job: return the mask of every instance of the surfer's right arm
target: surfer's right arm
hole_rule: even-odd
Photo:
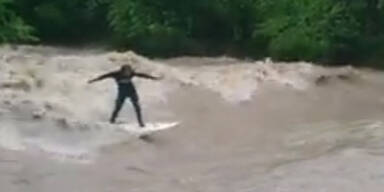
[[[117,72],[111,72],[104,74],[99,76],[99,77],[89,80],[88,83],[90,84],[95,82],[98,81],[108,78],[114,78],[112,77],[116,76]]]

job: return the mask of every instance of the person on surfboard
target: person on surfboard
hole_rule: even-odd
[[[138,122],[140,127],[144,127],[145,125],[142,118],[141,107],[140,108],[139,97],[135,87],[132,81],[132,77],[137,77],[154,80],[160,80],[160,77],[156,77],[143,73],[139,73],[134,71],[130,65],[123,65],[120,70],[114,71],[101,75],[94,79],[88,81],[89,84],[108,78],[113,78],[117,84],[118,92],[116,101],[114,109],[110,118],[110,123],[115,123],[117,117],[126,99],[129,98],[134,108]]]

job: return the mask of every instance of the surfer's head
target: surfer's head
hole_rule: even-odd
[[[133,70],[131,66],[127,64],[123,65],[122,65],[120,69],[120,71],[124,73],[125,74],[132,74],[133,72]]]

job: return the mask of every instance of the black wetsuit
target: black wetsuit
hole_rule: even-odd
[[[110,118],[110,123],[115,123],[117,117],[127,97],[128,98],[130,99],[133,105],[139,125],[142,127],[146,126],[145,125],[142,118],[141,108],[139,102],[139,97],[137,93],[136,89],[133,83],[132,82],[132,78],[135,77],[139,77],[149,79],[156,80],[157,78],[147,74],[141,73],[132,72],[128,73],[128,74],[121,70],[117,71],[116,71],[105,74],[95,79],[90,81],[91,82],[98,81],[107,78],[111,78],[115,79],[116,82],[118,87],[118,93],[114,109]]]

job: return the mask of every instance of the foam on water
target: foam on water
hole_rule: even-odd
[[[0,107],[6,111],[0,113],[0,145],[5,148],[15,150],[26,150],[32,146],[36,147],[48,153],[54,153],[58,156],[80,156],[94,157],[98,148],[123,141],[125,137],[106,127],[96,125],[95,122],[106,121],[113,105],[115,94],[113,81],[104,81],[94,85],[87,85],[87,80],[105,72],[118,69],[121,64],[130,63],[136,70],[166,77],[162,82],[148,82],[138,79],[134,80],[139,89],[142,104],[149,117],[172,118],[172,110],[158,110],[157,106],[168,102],[169,95],[175,92],[182,91],[183,87],[197,87],[215,93],[227,102],[234,104],[252,100],[254,95],[263,91],[261,87],[268,84],[299,91],[304,91],[316,85],[315,80],[320,74],[339,73],[349,73],[352,68],[327,69],[307,63],[288,64],[284,63],[275,63],[269,60],[261,61],[248,61],[225,65],[198,66],[172,65],[147,59],[132,52],[119,53],[113,52],[108,53],[104,52],[69,51],[56,49],[49,47],[38,47],[20,46],[17,50],[6,47],[0,48]]]
[[[182,58],[159,61],[153,61],[130,52],[120,53],[95,50],[82,50],[45,47],[19,46],[16,50],[9,47],[0,47],[0,189],[11,192],[26,191],[92,191],[96,192],[115,191],[208,191],[217,192],[250,191],[279,191],[294,192],[309,191],[320,192],[359,191],[382,192],[384,132],[383,73],[378,71],[355,69],[351,67],[329,68],[302,62],[292,63],[279,63],[267,59],[263,61],[239,60],[225,57],[213,58]],[[136,70],[165,77],[163,81],[155,82],[138,79],[134,80],[140,93],[145,122],[158,122],[181,121],[177,128],[154,134],[154,143],[143,143],[128,133],[120,130],[118,126],[108,124],[107,120],[113,107],[116,92],[113,81],[108,80],[88,86],[87,80],[105,72],[116,69],[126,63],[132,64]],[[132,108],[128,102],[117,121],[130,125],[136,123]]]
[[[19,151],[24,150],[26,149],[25,145],[22,142],[22,140],[20,136],[17,132],[18,131],[14,129],[9,126],[3,124],[1,127],[0,132],[0,146],[7,149]]]

